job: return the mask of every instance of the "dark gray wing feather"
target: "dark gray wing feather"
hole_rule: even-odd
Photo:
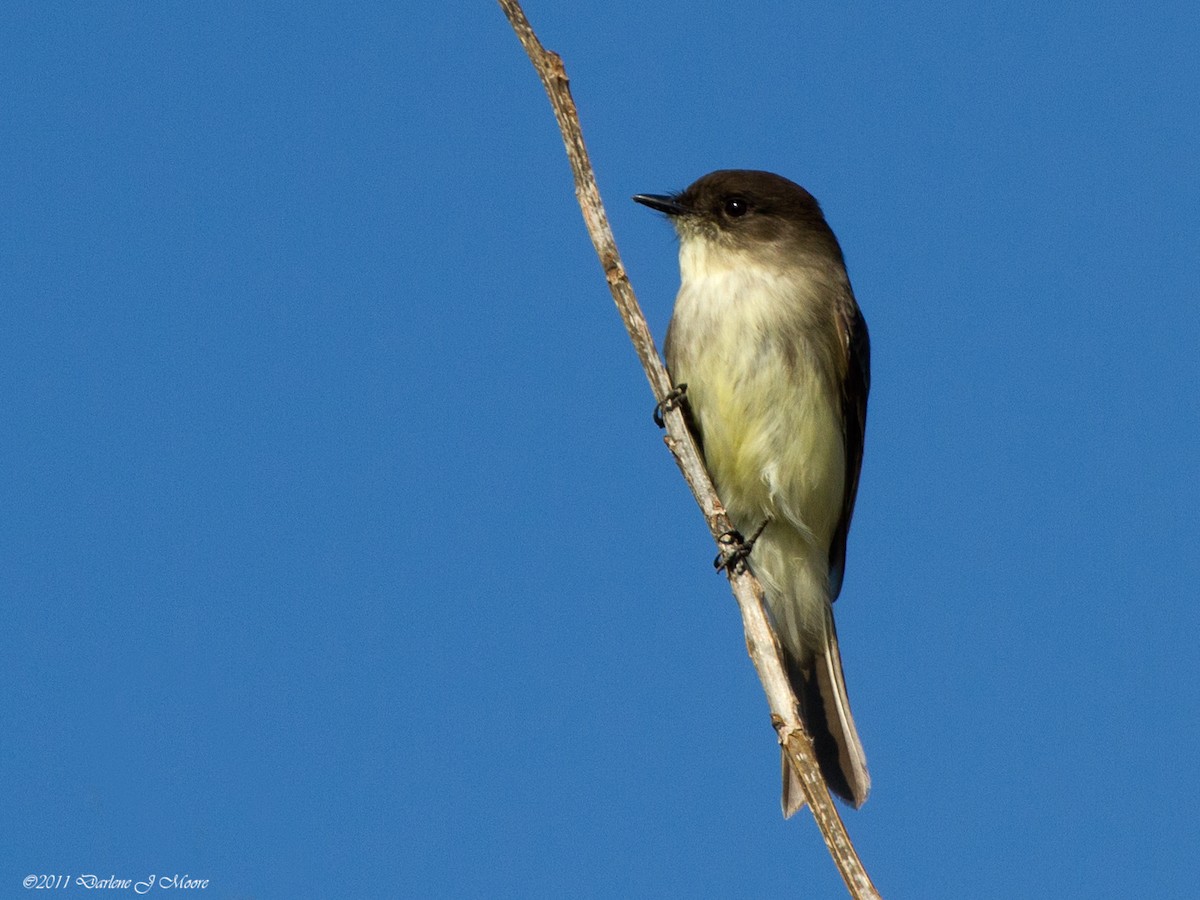
[[[847,538],[856,497],[863,454],[868,397],[870,384],[870,344],[866,322],[853,298],[849,297],[838,313],[838,326],[842,330],[847,359],[846,374],[842,389],[842,414],[844,445],[846,457],[846,482],[841,516],[830,549],[830,597],[835,600],[840,592],[844,574]]]

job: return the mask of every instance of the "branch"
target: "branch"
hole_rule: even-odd
[[[780,744],[785,747],[828,848],[854,900],[879,897],[855,851],[821,775],[810,738],[802,725],[795,696],[788,682],[779,645],[764,608],[762,586],[744,566],[729,566],[726,570],[742,616],[748,651],[765,690]],[[574,176],[576,194],[590,236],[602,264],[609,287],[658,403],[663,403],[673,387],[619,257],[582,136],[582,131],[561,57],[542,46],[517,0],[498,0],[543,83],[557,119]],[[664,417],[668,435],[664,438],[703,513],[715,541],[734,529],[705,467],[697,445],[677,404],[665,404]]]

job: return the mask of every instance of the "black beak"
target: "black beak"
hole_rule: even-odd
[[[671,195],[647,194],[640,194],[633,197],[634,201],[673,217],[685,214],[689,211],[677,202],[676,198]]]

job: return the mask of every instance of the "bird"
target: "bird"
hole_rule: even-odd
[[[871,789],[866,757],[851,713],[832,607],[842,588],[848,536],[862,465],[870,375],[870,344],[866,322],[856,302],[839,244],[816,199],[803,187],[777,174],[755,170],[717,170],[673,194],[638,194],[632,199],[667,216],[679,237],[680,284],[664,346],[667,368],[715,486],[739,537],[758,534],[745,544],[747,565],[764,587],[767,606],[783,651],[786,670],[828,788],[855,808],[862,807]],[[782,810],[787,818],[803,807],[806,798],[784,752]]]

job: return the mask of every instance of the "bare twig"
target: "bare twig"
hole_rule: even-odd
[[[828,848],[854,898],[879,898],[855,851],[821,775],[809,735],[805,732],[783,664],[780,648],[764,609],[762,586],[744,566],[729,566],[726,570],[743,619],[748,651],[764,687],[780,744],[785,747]],[[602,264],[611,291],[657,400],[662,404],[673,387],[619,257],[584,144],[581,127],[561,58],[542,46],[517,0],[498,0],[543,82],[560,128],[574,176],[576,193],[590,237]],[[665,440],[702,510],[715,541],[733,529],[678,404],[663,405],[667,434]]]

